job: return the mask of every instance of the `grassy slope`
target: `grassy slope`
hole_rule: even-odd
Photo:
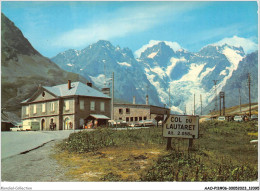
[[[100,132],[86,132],[76,133],[62,143],[57,148],[57,153],[54,157],[63,165],[71,167],[66,175],[79,181],[251,181],[257,179],[258,159],[258,153],[257,146],[250,143],[250,140],[258,138],[253,136],[247,134],[257,132],[257,128],[255,122],[245,123],[231,123],[214,121],[212,122],[205,122],[200,125],[200,138],[194,141],[193,151],[189,152],[187,150],[188,143],[186,139],[174,139],[172,144],[174,151],[165,151],[166,141],[161,135],[161,128],[156,128],[120,131],[109,131],[103,130]]]
[[[249,112],[249,104],[242,104],[241,107],[241,113],[240,110],[240,106],[238,105],[230,107],[225,109],[225,114],[228,115],[242,115],[247,114],[248,116]],[[258,103],[251,103],[251,113],[254,114],[258,114]],[[208,114],[211,115],[209,114],[214,115],[216,114],[219,115],[219,110],[215,111],[217,112],[212,112]]]

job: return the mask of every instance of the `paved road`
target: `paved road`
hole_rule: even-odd
[[[33,132],[35,131],[15,132],[1,132],[1,172],[1,180],[9,182],[49,182],[53,181],[57,182],[61,182],[78,181],[76,180],[69,179],[64,175],[67,170],[66,167],[62,167],[58,164],[56,160],[51,157],[51,155],[54,151],[53,148],[55,144],[68,136],[75,131],[65,130],[67,131],[41,131]],[[116,130],[126,130],[126,128],[119,128]],[[87,131],[91,131],[94,129],[87,129]],[[138,129],[136,128],[128,128],[131,129]]]
[[[8,132],[1,132],[1,159],[4,159],[21,153],[38,147],[45,143],[49,142],[53,140],[59,140],[67,138],[70,134],[74,132],[73,130],[68,130],[64,131],[34,131]]]
[[[38,147],[53,140],[61,140],[67,138],[70,134],[74,132],[74,130],[66,130],[62,131],[25,131],[11,132],[13,131],[5,132],[1,132],[1,159],[4,159],[21,153]],[[127,128],[113,128],[115,130],[126,130]],[[127,129],[140,129],[141,127],[131,127],[133,128],[129,128]],[[95,129],[93,129],[86,129],[83,131],[91,131]],[[149,128],[147,127],[142,127],[143,128]],[[77,131],[75,132],[79,131],[81,130],[75,130]]]
[[[51,154],[54,152],[53,147],[59,141],[57,140],[45,144],[44,146],[37,149],[29,152],[25,154],[21,154],[6,158],[1,160],[1,181],[6,182],[4,181],[11,182],[69,182],[74,180],[70,179],[64,175],[67,170],[67,168],[59,165],[55,159],[51,158]]]

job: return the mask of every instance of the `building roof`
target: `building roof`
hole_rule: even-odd
[[[110,119],[110,118],[104,115],[98,114],[90,114],[90,116],[94,117],[96,119]]]
[[[114,103],[114,107],[115,105],[118,106],[127,106],[132,107],[130,106],[141,107],[157,107],[158,108],[170,110],[171,109],[163,107],[152,105],[143,104],[139,104],[125,103]]]
[[[72,82],[71,84],[71,88],[69,91],[68,87],[68,83],[50,87],[44,86],[43,87],[43,88],[57,96],[61,97],[68,96],[78,95],[83,96],[95,97],[106,98],[110,98],[109,96],[83,83],[79,82]]]
[[[1,122],[9,123],[13,123],[11,124],[15,125],[20,122],[19,118],[14,114],[10,112],[1,112]]]

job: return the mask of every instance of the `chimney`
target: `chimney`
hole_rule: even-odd
[[[92,87],[92,83],[91,82],[87,82],[87,86]]]
[[[72,89],[71,88],[71,80],[68,80],[68,90]]]
[[[149,98],[147,94],[146,97],[146,105],[149,105]]]
[[[110,96],[110,88],[102,88],[102,90],[101,90],[103,94],[105,94],[109,96]]]
[[[136,104],[136,98],[137,97],[133,96],[133,104]]]
[[[38,90],[40,90],[42,86],[40,83],[38,86]]]

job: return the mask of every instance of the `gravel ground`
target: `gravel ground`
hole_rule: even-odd
[[[68,182],[73,181],[64,176],[66,169],[58,164],[57,161],[49,156],[54,152],[53,147],[59,141],[55,140],[57,141],[52,141],[45,144],[43,146],[31,151],[24,154],[21,154],[6,158],[1,160],[1,180],[9,182]]]

